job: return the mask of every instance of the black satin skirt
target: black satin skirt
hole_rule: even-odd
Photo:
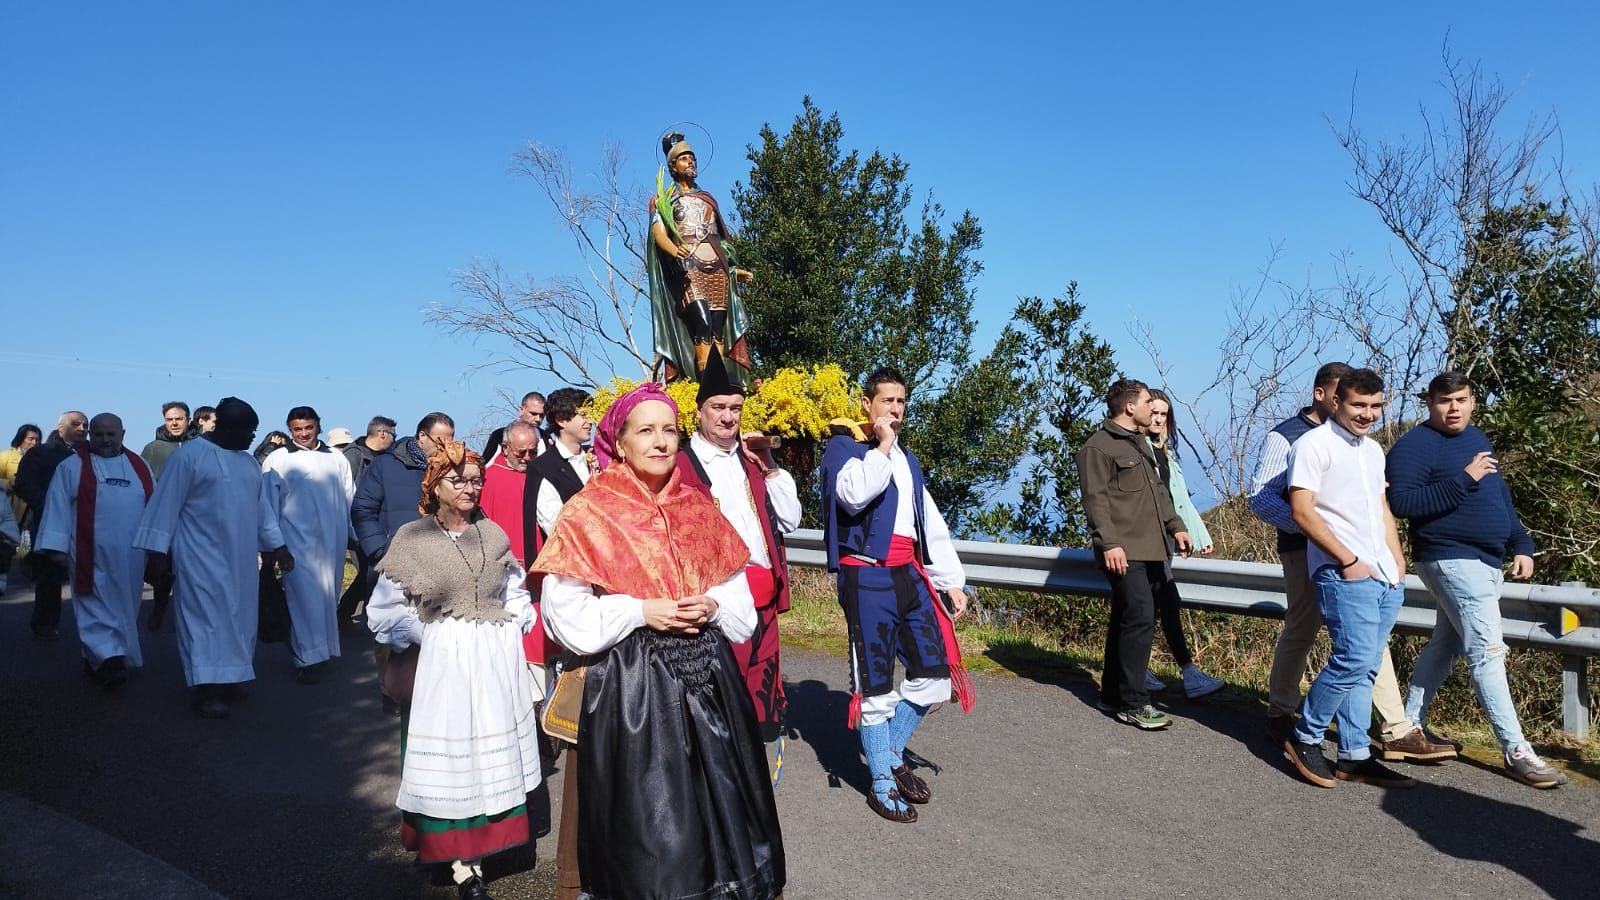
[[[598,900],[769,900],[780,894],[786,881],[785,860],[770,774],[752,703],[726,640],[713,628],[691,638],[639,629],[593,663],[587,672],[577,748],[579,866],[583,897]]]

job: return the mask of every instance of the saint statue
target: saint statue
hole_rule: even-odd
[[[683,133],[673,131],[661,138],[666,162],[657,175],[657,192],[650,202],[650,243],[647,260],[657,362],[665,366],[665,380],[686,376],[699,380],[714,346],[722,358],[730,381],[746,390],[752,385],[751,362],[745,337],[747,319],[737,286],[751,281],[752,273],[736,267],[729,233],[715,199],[697,185],[697,159]]]

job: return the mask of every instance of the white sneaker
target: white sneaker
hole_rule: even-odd
[[[1147,691],[1151,691],[1156,692],[1163,691],[1167,688],[1167,684],[1155,676],[1154,674],[1147,670],[1145,678],[1145,684]]]
[[[1214,693],[1226,686],[1225,682],[1209,675],[1195,666],[1191,665],[1182,670],[1182,679],[1185,695],[1191,699],[1203,697]]]
[[[1553,788],[1569,782],[1564,774],[1550,766],[1537,755],[1530,745],[1525,742],[1504,755],[1508,772],[1513,778],[1536,788],[1546,789]]]

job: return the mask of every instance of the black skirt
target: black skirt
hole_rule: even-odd
[[[726,639],[713,627],[692,638],[639,629],[592,663],[587,673],[578,742],[579,843],[578,852],[582,897],[600,900],[688,900],[692,898],[768,900],[780,894],[786,881],[785,860],[767,759],[751,701]]]

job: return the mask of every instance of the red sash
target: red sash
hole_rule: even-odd
[[[74,594],[92,594],[94,565],[94,527],[98,481],[95,475],[87,446],[80,446],[76,451],[82,466],[77,495],[77,518],[75,534],[75,564],[73,580]],[[141,482],[147,503],[153,491],[153,483],[148,467],[139,456],[124,448],[123,452]]]
[[[952,620],[924,568],[912,538],[897,534],[892,535],[887,559],[875,564],[853,556],[840,556],[840,565],[894,567],[911,565],[922,578],[929,592],[940,628],[947,657],[953,689],[964,714],[969,713],[975,704],[975,693],[970,677],[964,667]],[[852,699],[849,714],[849,726],[854,729],[859,725],[861,694],[856,694]]]

